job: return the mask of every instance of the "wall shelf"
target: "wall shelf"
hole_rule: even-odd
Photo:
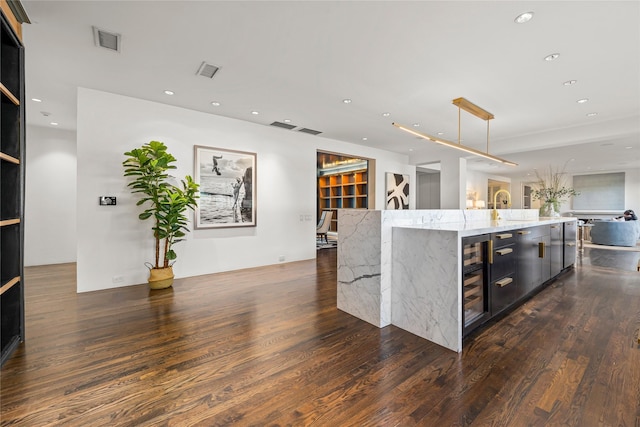
[[[323,210],[352,209],[367,209],[369,200],[368,169],[361,169],[359,170],[346,172],[322,176],[318,178],[318,216]],[[333,216],[330,232],[338,232],[337,219],[337,212]]]
[[[25,145],[24,100],[24,52],[22,43],[19,37],[20,25],[12,14],[7,2],[2,1],[0,5],[1,14],[0,39],[0,221],[0,308],[1,317],[0,346],[1,354],[0,363],[4,363],[24,339],[24,296],[23,269],[24,234],[23,224],[24,212],[24,190],[25,174],[23,161],[25,150]]]

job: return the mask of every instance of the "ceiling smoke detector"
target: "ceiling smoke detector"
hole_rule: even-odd
[[[213,78],[213,77],[219,69],[220,68],[216,66],[203,61],[199,67],[196,73],[196,74],[204,77]]]
[[[121,35],[93,26],[94,42],[96,46],[105,48],[113,51],[120,52],[121,48]]]

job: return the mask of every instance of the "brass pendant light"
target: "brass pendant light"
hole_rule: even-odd
[[[458,122],[458,141],[457,143],[416,131],[407,126],[396,123],[391,123],[396,127],[404,131],[423,139],[456,149],[500,163],[512,166],[517,166],[517,163],[489,154],[489,120],[493,119],[494,115],[462,97],[453,100],[452,103],[459,107]],[[487,148],[486,153],[481,151],[461,144],[460,134],[460,118],[461,110],[465,110],[473,115],[486,121],[487,123]]]

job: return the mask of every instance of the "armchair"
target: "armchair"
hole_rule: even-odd
[[[330,227],[333,215],[333,211],[328,211],[324,210],[326,211],[322,211],[321,217],[319,222],[317,225],[317,236],[322,240],[323,236],[326,243],[327,241],[327,233]]]
[[[595,244],[634,247],[640,237],[640,221],[616,221],[606,220],[604,221],[595,221],[591,230],[591,242]]]

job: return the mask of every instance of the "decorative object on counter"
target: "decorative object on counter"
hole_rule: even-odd
[[[256,153],[201,146],[195,146],[195,181],[200,187],[200,197],[196,211],[195,229],[207,228],[256,227],[256,187],[257,183],[256,168],[257,157]]]
[[[138,216],[140,220],[145,220],[153,217],[154,223],[152,228],[155,241],[155,264],[146,263],[150,270],[149,285],[151,289],[163,289],[172,286],[173,280],[173,273],[172,266],[177,256],[172,246],[181,241],[189,230],[187,226],[187,218],[185,212],[187,208],[194,209],[196,205],[198,186],[189,174],[181,182],[182,186],[177,186],[171,183],[173,179],[167,172],[177,167],[171,163],[176,161],[175,157],[168,152],[165,144],[158,141],[152,141],[142,146],[125,153],[127,157],[123,164],[125,170],[124,176],[134,178],[128,185],[133,194],[139,194],[141,198],[136,205],[147,204],[147,208]]]
[[[563,169],[555,169],[550,165],[547,174],[541,175],[536,169],[536,176],[538,180],[536,183],[537,188],[532,193],[533,200],[541,200],[542,204],[540,208],[540,216],[545,217],[556,217],[560,216],[560,204],[564,201],[568,200],[573,196],[581,194],[565,184],[566,174]]]
[[[386,172],[386,209],[403,210],[409,209],[409,175]]]

